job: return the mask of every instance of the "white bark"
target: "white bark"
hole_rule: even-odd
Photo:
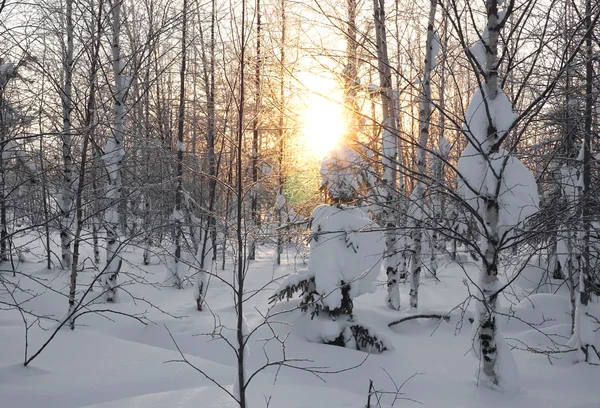
[[[108,139],[105,150],[104,161],[108,176],[108,184],[105,197],[111,202],[105,213],[105,221],[107,228],[107,241],[106,245],[107,257],[107,265],[102,277],[102,281],[106,301],[111,302],[116,300],[117,281],[120,263],[117,252],[119,243],[119,221],[120,217],[119,206],[121,198],[122,180],[122,162],[124,154],[123,142],[125,109],[124,105],[125,89],[124,78],[122,72],[124,66],[120,50],[121,12],[121,0],[113,0],[112,9],[112,59],[114,82],[113,96],[115,107],[114,121],[111,134]]]
[[[260,217],[258,205],[258,160],[259,138],[260,134],[259,129],[259,120],[261,101],[261,76],[262,72],[261,51],[261,11],[260,0],[256,0],[256,27],[257,31],[256,38],[256,53],[255,80],[255,115],[253,121],[252,156],[252,175],[251,198],[251,210],[252,230],[249,239],[249,259],[253,261],[256,257],[257,236],[259,232],[260,222]]]
[[[496,367],[497,357],[497,335],[496,318],[498,282],[498,259],[497,246],[499,241],[498,226],[499,208],[495,191],[489,191],[483,186],[481,193],[485,206],[482,229],[486,241],[482,249],[483,255],[479,287],[482,292],[482,301],[477,304],[478,317],[477,322],[479,326],[477,330],[482,368],[482,374],[486,376],[485,381],[495,385],[499,384],[499,379]],[[486,57],[484,66],[485,96],[490,100],[494,100],[498,93],[497,71],[498,65],[497,51],[499,31],[498,0],[486,0],[486,5],[488,18],[487,25],[488,36],[485,40]],[[493,123],[489,123],[487,138],[481,147],[483,156],[489,156],[496,147],[499,137],[498,133]]]
[[[177,182],[175,200],[175,210],[174,208],[176,230],[175,237],[174,265],[167,280],[179,289],[183,289],[179,268],[180,268],[182,253],[182,244],[184,239],[183,224],[184,220],[183,211],[183,154],[185,150],[184,138],[185,100],[185,81],[186,65],[187,47],[186,43],[187,27],[187,0],[183,0],[183,8],[182,13],[183,17],[182,26],[182,56],[180,70],[180,88],[179,99],[178,122],[177,166]]]
[[[71,125],[72,97],[73,43],[73,22],[72,18],[73,4],[73,0],[67,0],[66,5],[65,16],[66,46],[64,50],[63,63],[64,76],[65,80],[61,93],[63,124],[61,135],[63,162],[63,177],[60,196],[58,203],[60,211],[61,264],[63,268],[70,268],[72,260],[71,241],[73,187],[73,171],[72,148]]]
[[[413,205],[419,208],[414,214],[412,237],[413,244],[410,271],[411,286],[410,291],[410,304],[411,308],[418,308],[418,298],[419,282],[422,264],[423,219],[426,213],[424,210],[426,207],[426,182],[425,180],[427,173],[426,153],[429,134],[429,127],[431,115],[431,86],[430,81],[434,55],[433,54],[434,28],[437,0],[430,0],[430,6],[427,30],[425,57],[424,63],[419,116],[420,132],[419,143],[417,147],[417,170],[419,179],[416,185],[413,195],[415,202]]]
[[[586,61],[586,96],[584,138],[582,149],[583,172],[579,186],[581,190],[580,201],[582,230],[579,239],[582,250],[582,254],[579,271],[579,281],[574,320],[573,334],[569,344],[578,350],[576,360],[593,363],[600,363],[600,351],[594,345],[596,325],[589,312],[589,303],[591,295],[592,279],[592,273],[590,261],[590,239],[592,215],[591,205],[588,201],[593,192],[591,184],[591,141],[593,126],[593,81],[592,16],[592,0],[586,0],[585,26],[586,30],[585,39]]]
[[[386,250],[384,258],[384,266],[388,278],[386,302],[391,309],[400,310],[400,299],[398,282],[399,276],[398,268],[401,263],[401,257],[402,253],[397,229],[398,221],[395,209],[397,202],[397,174],[396,170],[397,160],[397,146],[398,130],[394,100],[394,93],[392,89],[391,69],[389,63],[385,26],[385,0],[373,0],[379,74],[382,103],[383,119],[382,162],[383,166],[383,183],[385,190],[384,210],[382,216],[385,224]]]

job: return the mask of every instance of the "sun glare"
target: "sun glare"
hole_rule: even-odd
[[[329,151],[333,149],[338,142],[342,138],[344,128],[342,116],[342,109],[340,104],[329,98],[334,98],[338,92],[335,81],[317,77],[310,77],[303,81],[308,90],[308,92],[304,99],[304,103],[306,107],[303,116],[303,144],[305,148],[314,158],[319,159],[323,158]]]

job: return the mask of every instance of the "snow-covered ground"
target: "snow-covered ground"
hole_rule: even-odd
[[[514,393],[501,393],[478,386],[476,376],[478,362],[471,354],[471,329],[467,314],[461,325],[459,309],[453,311],[449,322],[413,320],[388,328],[389,323],[410,312],[389,310],[385,304],[385,276],[382,272],[377,292],[356,298],[354,310],[358,320],[374,328],[392,343],[394,349],[375,356],[349,349],[307,342],[301,332],[302,325],[294,325],[300,314],[299,310],[277,315],[271,329],[262,326],[250,340],[249,374],[265,363],[267,354],[273,361],[281,356],[280,344],[272,338],[274,332],[282,338],[291,331],[285,343],[286,357],[304,360],[293,364],[317,367],[321,374],[316,375],[303,370],[271,367],[254,378],[248,389],[250,407],[295,408],[357,408],[366,406],[370,379],[377,390],[392,391],[405,382],[394,406],[416,406],[452,408],[496,407],[527,408],[600,408],[600,367],[583,363],[575,365],[559,354],[551,357],[521,350],[525,345],[541,349],[549,345],[547,334],[566,344],[570,328],[569,303],[563,295],[536,294],[513,307],[506,297],[501,302],[502,309],[516,317],[500,319],[499,325],[513,351],[519,373],[519,390]],[[197,312],[191,285],[182,290],[161,286],[167,271],[155,256],[150,266],[142,267],[142,250],[126,248],[120,281],[127,283],[116,305],[96,304],[90,307],[132,314],[146,313],[147,325],[118,314],[86,314],[78,319],[76,330],[62,329],[39,357],[24,368],[25,332],[21,315],[16,311],[0,311],[0,406],[8,408],[74,407],[119,408],[128,407],[163,408],[236,407],[234,401],[199,372],[183,362],[171,335],[188,360],[225,388],[231,390],[236,370],[234,351],[224,341],[210,335],[217,332],[229,339],[234,339],[235,315],[231,291],[224,283],[211,278],[205,311]],[[35,280],[19,275],[14,279],[6,272],[5,279],[20,280],[21,288],[42,294],[22,305],[25,309],[60,319],[66,314],[69,273],[65,271],[48,271],[35,259],[35,248],[18,267],[21,272],[32,275]],[[306,267],[295,263],[293,254],[281,257],[286,264],[276,268],[271,250],[261,248],[258,259],[251,264],[248,274],[245,314],[251,327],[257,327],[269,306],[269,297],[285,275]],[[467,299],[466,274],[476,275],[475,264],[462,266],[440,258],[439,282],[426,274],[421,282],[420,303],[424,311],[448,312]],[[52,333],[56,323],[43,319],[28,332],[28,354],[33,354]],[[299,301],[277,303],[271,313],[295,308]],[[92,278],[92,271],[84,271],[79,277],[83,291]],[[381,407],[391,406],[395,395],[381,395]],[[408,283],[401,287],[403,307],[408,307]],[[218,274],[229,281],[233,271],[230,267]],[[374,395],[370,406],[378,406]]]

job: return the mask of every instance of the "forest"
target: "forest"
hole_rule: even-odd
[[[188,407],[356,408],[431,407],[600,408],[600,1],[591,0],[0,0],[0,405],[8,408],[59,407],[63,408]]]

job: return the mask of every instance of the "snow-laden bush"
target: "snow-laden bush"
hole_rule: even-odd
[[[324,160],[321,167],[322,187],[326,190],[331,201],[339,205],[320,205],[315,208],[312,215],[308,271],[290,275],[270,298],[274,301],[292,298],[297,292],[301,292],[300,308],[304,314],[304,324],[299,324],[300,330],[309,341],[342,346],[370,352],[382,352],[390,347],[384,339],[367,327],[355,321],[353,314],[353,299],[374,289],[373,284],[379,274],[384,250],[384,238],[379,226],[359,207],[339,204],[356,201],[360,179],[364,179],[365,166],[359,155],[348,146],[341,146]]]
[[[301,310],[305,313],[306,323],[300,325],[303,335],[310,341],[336,345],[372,352],[380,352],[390,348],[386,341],[367,327],[355,321],[353,314],[353,299],[374,289],[373,284],[379,274],[383,252],[383,235],[376,224],[363,211],[356,207],[320,205],[313,210],[308,271],[291,275],[283,282],[272,298],[276,300],[291,299],[297,291],[301,292]]]

